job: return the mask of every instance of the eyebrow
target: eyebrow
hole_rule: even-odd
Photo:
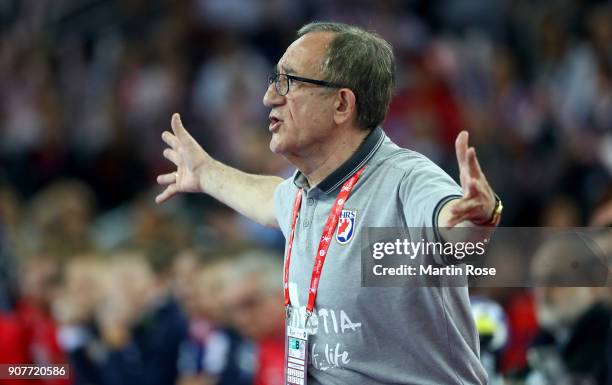
[[[283,65],[280,66],[280,67],[283,72],[281,73],[289,74],[293,74],[298,73],[295,70],[290,67]],[[276,70],[278,71],[278,66],[277,64]]]

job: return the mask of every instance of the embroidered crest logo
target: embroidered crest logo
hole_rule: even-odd
[[[355,230],[356,210],[343,209],[340,215],[336,236],[336,240],[341,244],[347,244],[353,237]]]

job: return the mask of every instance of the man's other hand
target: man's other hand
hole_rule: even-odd
[[[463,192],[462,198],[449,202],[450,209],[450,213],[440,225],[443,227],[453,227],[463,222],[470,222],[475,225],[482,225],[487,224],[491,221],[496,202],[495,195],[479,165],[475,150],[472,146],[468,148],[468,140],[469,136],[467,131],[462,131],[458,136],[455,143],[456,153],[460,174],[460,182]]]
[[[172,115],[171,125],[173,133],[165,130],[162,134],[162,139],[169,147],[163,151],[164,157],[171,161],[176,167],[176,171],[171,173],[160,175],[157,177],[157,181],[161,186],[166,186],[165,190],[156,197],[157,204],[167,201],[179,192],[204,192],[201,180],[202,174],[208,166],[212,164],[213,160],[202,148],[188,132],[182,124],[179,114],[176,113]]]

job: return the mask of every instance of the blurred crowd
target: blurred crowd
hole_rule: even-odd
[[[180,112],[189,131],[213,157],[246,171],[289,176],[292,171],[287,162],[268,151],[267,111],[261,103],[268,74],[300,26],[313,19],[353,23],[376,31],[393,44],[396,57],[397,90],[383,129],[398,144],[424,153],[457,178],[453,141],[460,130],[467,129],[488,179],[505,203],[502,226],[610,226],[612,217],[612,3],[601,0],[405,0],[5,0],[0,2],[0,362],[71,363],[72,380],[48,383],[101,384],[282,384],[283,315],[280,273],[284,241],[280,233],[249,222],[204,196],[184,196],[160,207],[154,205],[154,177],[171,169],[162,156],[161,132],[169,128],[171,112]],[[576,288],[530,290],[517,288],[475,293],[475,314],[483,340],[483,352],[493,381],[536,385],[558,383],[572,373],[585,384],[601,384],[612,369],[609,290]]]
[[[70,379],[24,380],[0,380],[0,384],[27,384],[44,383],[60,385],[77,384],[119,385],[148,384],[204,385],[223,384],[282,384],[284,337],[284,309],[277,279],[283,273],[278,254],[272,251],[239,247],[225,252],[187,249],[166,258],[156,258],[141,249],[126,249],[109,254],[94,253],[77,254],[62,263],[46,256],[31,257],[22,262],[18,287],[20,295],[10,310],[0,312],[0,363],[69,364]]]

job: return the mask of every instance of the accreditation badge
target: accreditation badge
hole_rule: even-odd
[[[307,366],[308,344],[308,331],[304,328],[294,327],[287,325],[286,330],[285,368],[285,385],[307,385]]]

